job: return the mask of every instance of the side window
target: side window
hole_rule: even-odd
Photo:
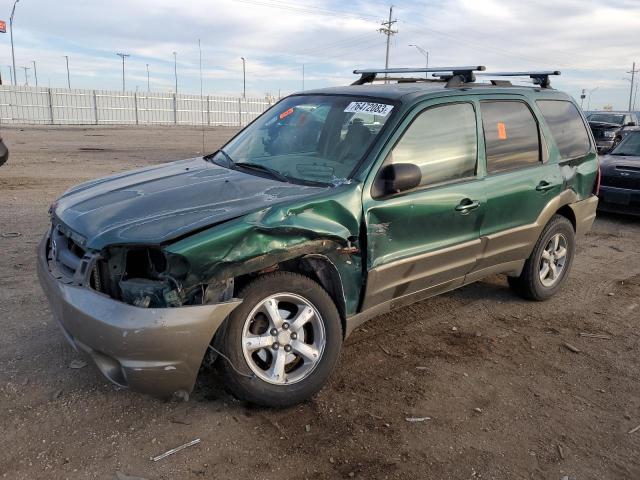
[[[590,149],[590,139],[584,123],[577,109],[573,103],[567,101],[547,100],[536,101],[548,126],[559,150],[561,158],[566,159],[573,158],[586,155]]]
[[[417,165],[422,173],[421,187],[445,183],[475,176],[477,159],[477,139],[476,118],[473,106],[468,103],[460,103],[433,107],[426,110],[416,117],[392,151],[391,163],[411,163]]]
[[[487,167],[488,174],[495,173],[523,167],[533,166],[540,163],[540,146],[538,126],[529,108],[525,103],[517,101],[482,101],[481,106],[482,119],[485,138]]]

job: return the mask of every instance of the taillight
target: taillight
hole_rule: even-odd
[[[601,168],[599,158],[597,160],[597,172],[593,190],[593,195],[599,195],[599,191],[601,182]]]

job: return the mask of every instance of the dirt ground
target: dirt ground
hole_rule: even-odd
[[[511,294],[503,277],[496,277],[377,318],[349,337],[330,383],[309,402],[286,410],[253,409],[229,397],[215,378],[204,378],[188,403],[170,403],[116,388],[107,382],[91,364],[77,370],[69,367],[77,357],[56,327],[35,276],[35,246],[48,225],[47,206],[67,188],[80,181],[139,166],[197,155],[202,147],[201,131],[183,128],[4,128],[1,132],[11,150],[10,162],[0,168],[0,345],[0,478],[17,479],[323,479],[327,478],[452,479],[640,479],[640,431],[627,433],[640,424],[640,220],[600,215],[591,233],[579,240],[577,257],[567,287],[548,303],[528,303]],[[234,131],[220,128],[206,131],[207,150],[212,151]],[[201,443],[155,463],[149,458],[197,438]],[[431,417],[421,422],[408,422],[408,417]],[[604,338],[587,337],[580,333],[601,334]]]

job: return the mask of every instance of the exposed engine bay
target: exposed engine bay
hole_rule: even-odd
[[[173,254],[167,254],[157,247],[114,247],[103,253],[93,269],[89,285],[96,290],[106,294],[115,299],[142,308],[160,308],[217,303],[232,298],[233,288],[233,279],[215,283],[198,283],[189,277],[189,264],[183,257]]]

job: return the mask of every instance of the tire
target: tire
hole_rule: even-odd
[[[322,388],[336,365],[343,340],[342,324],[337,308],[327,292],[317,283],[305,276],[289,272],[276,272],[258,278],[246,286],[238,295],[244,302],[230,314],[224,333],[222,348],[229,361],[220,358],[225,387],[237,398],[258,405],[270,407],[283,407],[293,405],[307,399]]]
[[[543,301],[553,296],[565,283],[572,264],[575,251],[575,234],[572,223],[565,217],[555,214],[544,228],[530,256],[527,260],[519,277],[508,277],[508,282],[511,288],[519,295],[528,300]],[[564,244],[565,255],[563,258],[561,249]],[[560,247],[556,248],[554,243],[556,238]],[[554,262],[555,270],[550,266],[550,261]],[[559,269],[561,258],[565,259]],[[542,278],[547,271],[546,278]],[[546,265],[550,270],[545,270]]]

